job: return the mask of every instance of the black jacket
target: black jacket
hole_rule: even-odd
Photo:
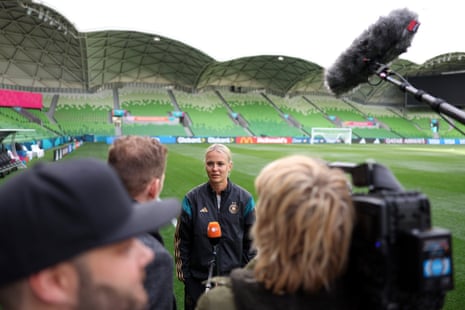
[[[156,234],[161,240],[157,240],[153,235],[147,233],[139,236],[139,240],[152,250],[155,254],[155,258],[150,264],[146,266],[146,277],[144,281],[144,286],[149,298],[147,310],[152,310],[156,309],[165,310],[171,310],[176,309],[176,301],[174,296],[173,279],[172,275],[173,269],[173,259],[171,255],[162,244],[163,240],[157,231]]]
[[[213,275],[228,275],[233,268],[245,266],[255,254],[251,247],[250,229],[255,220],[255,203],[251,194],[241,187],[228,180],[228,186],[221,194],[221,204],[219,210],[217,204],[217,196],[209,183],[199,185],[186,194],[182,204],[182,209],[175,236],[175,249],[176,267],[179,280],[191,278],[202,280],[207,279],[210,264],[213,258],[213,247],[207,235],[208,222],[216,221],[220,224],[222,236],[217,248],[217,268]]]
[[[303,310],[307,309],[318,310],[352,310],[359,309],[356,296],[354,293],[355,288],[351,286],[345,277],[336,280],[329,292],[324,289],[317,293],[311,294],[300,291],[293,294],[274,294],[265,288],[264,285],[256,281],[253,274],[253,270],[241,269],[236,269],[231,273],[232,290],[236,309],[245,310],[261,309],[276,310],[286,309],[289,310]]]

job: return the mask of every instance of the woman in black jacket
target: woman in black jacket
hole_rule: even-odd
[[[255,220],[255,205],[253,197],[248,191],[231,181],[229,177],[233,165],[230,149],[222,144],[214,144],[207,148],[205,155],[205,167],[208,178],[208,182],[197,186],[188,192],[182,202],[182,210],[176,231],[175,240],[175,255],[178,278],[185,283],[185,310],[194,309],[198,298],[206,290],[205,281],[207,280],[212,260],[215,264],[213,275],[228,275],[235,268],[245,266],[255,254],[251,247],[250,229]],[[207,235],[208,226],[210,222],[218,222],[223,236],[216,247],[217,251],[213,255],[213,246]]]
[[[226,310],[275,309],[297,310],[302,309],[353,309],[355,305],[353,295],[344,275],[347,266],[349,249],[354,220],[354,212],[347,178],[341,170],[329,168],[325,163],[302,155],[294,155],[277,160],[267,165],[256,178],[255,185],[258,197],[256,209],[256,222],[252,229],[253,242],[257,250],[257,256],[247,267],[234,270],[229,278],[219,278],[216,284],[223,284],[204,294],[198,301],[197,310],[216,309]]]

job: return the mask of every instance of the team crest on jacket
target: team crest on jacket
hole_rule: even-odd
[[[231,214],[235,214],[239,211],[239,207],[238,206],[236,203],[237,202],[232,202],[232,203],[229,207],[229,211]]]

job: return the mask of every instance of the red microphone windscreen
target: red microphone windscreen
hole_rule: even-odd
[[[207,233],[208,238],[220,238],[222,234],[221,233],[221,228],[218,222],[216,221],[211,221],[213,222],[209,222],[208,226]]]

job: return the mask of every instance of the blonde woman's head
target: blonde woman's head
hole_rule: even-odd
[[[291,293],[301,290],[314,293],[323,287],[328,288],[334,279],[341,275],[346,267],[354,219],[354,211],[346,175],[341,170],[330,168],[322,161],[301,155],[293,155],[276,160],[264,167],[254,182],[258,198],[256,208],[256,222],[252,230],[253,239],[258,252],[257,260],[254,270],[257,280],[276,293],[286,292]]]

